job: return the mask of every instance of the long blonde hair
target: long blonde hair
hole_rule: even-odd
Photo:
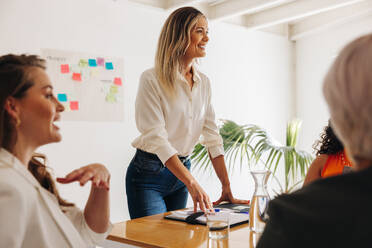
[[[332,123],[337,135],[350,153],[352,159],[356,164],[363,159],[367,159],[372,160],[372,34],[370,34],[359,38],[348,44],[342,51],[331,67],[324,81],[323,90],[324,95],[329,107]]]
[[[180,60],[185,53],[190,43],[190,34],[192,29],[196,24],[199,17],[204,16],[200,11],[192,7],[184,7],[176,10],[168,17],[164,24],[159,37],[157,50],[155,58],[155,73],[160,84],[165,91],[170,97],[174,97],[176,94],[174,83],[178,73],[180,73],[181,65]]]

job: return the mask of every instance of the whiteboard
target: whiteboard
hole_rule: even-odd
[[[54,92],[58,99],[64,106],[66,110],[62,114],[62,120],[73,121],[123,121],[124,117],[124,102],[123,59],[76,52],[48,49],[41,49],[42,57],[47,61],[47,72],[52,82],[54,88]]]

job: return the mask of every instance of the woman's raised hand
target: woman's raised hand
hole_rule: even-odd
[[[85,185],[88,181],[92,181],[92,187],[99,188],[103,188],[107,190],[109,190],[110,180],[110,174],[109,172],[104,165],[96,163],[94,163],[80,168],[73,171],[62,178],[57,178],[57,181],[60,183],[66,184],[77,181],[79,182],[81,186]]]

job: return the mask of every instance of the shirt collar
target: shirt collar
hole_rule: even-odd
[[[194,64],[193,66],[192,64],[193,78],[194,84],[199,84],[201,82],[201,78],[199,72]],[[183,75],[179,72],[177,74],[178,79],[186,83],[187,83],[187,82]]]
[[[0,147],[0,167],[6,167],[14,169],[16,172],[22,176],[36,188],[41,196],[42,200],[39,204],[45,204],[47,210],[55,222],[63,233],[66,240],[70,243],[70,247],[83,247],[84,243],[81,237],[78,233],[73,227],[73,223],[63,214],[59,208],[58,200],[52,193],[42,187],[39,183],[23,164],[12,154],[5,149]]]
[[[4,166],[12,168],[19,174],[22,176],[33,185],[39,187],[41,186],[39,182],[36,179],[26,167],[26,166],[22,164],[20,160],[11,153],[5,149],[4,148],[0,148],[0,161],[3,162],[3,165],[0,164],[0,167]]]
[[[192,68],[193,72],[193,77],[194,83],[200,83],[201,79],[200,74],[199,76],[199,72],[195,66],[193,64]]]

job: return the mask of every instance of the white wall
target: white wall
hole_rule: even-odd
[[[322,93],[322,87],[323,79],[328,69],[340,50],[349,42],[362,35],[372,32],[372,16],[365,16],[349,23],[334,27],[323,32],[301,39],[296,42],[296,64],[297,68],[296,72],[297,78],[296,77],[297,89],[296,93],[297,103],[297,116],[304,121],[300,139],[300,147],[310,152],[313,151],[312,146],[315,140],[318,140],[324,126],[326,125],[329,118],[329,112]]]
[[[116,222],[128,219],[124,185],[125,171],[135,151],[129,143],[138,135],[134,121],[134,103],[139,75],[143,70],[152,66],[158,35],[168,13],[158,9],[149,8],[123,0],[118,1],[100,0],[66,0],[62,1],[52,0],[1,0],[0,5],[0,27],[1,39],[0,54],[11,53],[40,53],[40,48],[48,48],[87,52],[124,58],[125,121],[120,123],[60,122],[63,139],[61,143],[48,145],[39,149],[47,155],[56,176],[62,176],[74,169],[91,162],[100,162],[106,164],[112,174],[111,185],[111,202],[112,221]],[[207,50],[207,58],[202,60],[201,67],[212,79],[213,101],[218,118],[228,118],[240,123],[255,123],[263,126],[276,138],[284,142],[286,121],[292,116],[293,108],[291,44],[286,38],[259,32],[249,32],[242,28],[228,24],[217,23],[210,25],[210,40]],[[250,199],[253,189],[253,183],[246,169],[241,173],[237,170],[231,180],[233,190],[238,197]],[[59,187],[63,196],[81,207],[87,198],[89,187],[80,188],[77,184]],[[214,201],[218,197],[220,188],[217,177],[206,174],[195,175]]]
[[[285,143],[285,134],[286,122],[293,116],[292,65],[292,45],[286,38],[263,32],[249,32],[243,27],[220,23],[210,25],[211,32],[206,59],[202,61],[201,66],[211,79],[213,87],[213,104],[216,112],[217,118],[230,119],[240,124],[246,124],[251,123],[259,125],[266,129],[280,142]],[[232,180],[232,191],[240,198],[249,199],[253,191],[254,183],[246,167],[241,172],[238,164]],[[206,189],[212,199],[218,198],[220,193],[220,185],[215,176],[208,178],[209,174],[198,175],[199,180],[205,183]]]

